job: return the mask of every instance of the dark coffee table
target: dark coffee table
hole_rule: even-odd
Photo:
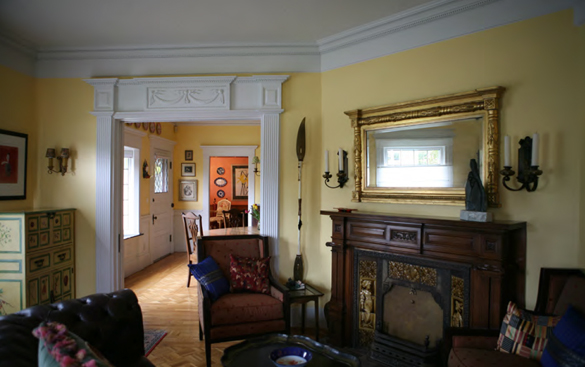
[[[221,362],[224,367],[242,367],[246,366],[263,367],[275,367],[269,358],[270,353],[275,349],[291,346],[296,346],[304,348],[310,351],[313,356],[307,367],[360,367],[360,362],[358,358],[352,355],[346,353],[342,353],[331,347],[319,343],[307,337],[301,336],[291,336],[283,334],[273,334],[251,339],[250,339],[225,349]]]

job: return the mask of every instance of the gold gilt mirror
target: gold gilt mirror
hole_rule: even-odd
[[[476,158],[490,207],[499,207],[498,181],[499,161],[499,110],[500,100],[505,88],[501,87],[492,87],[461,93],[344,112],[350,117],[354,135],[355,185],[352,202],[373,202],[452,205],[465,205],[465,186],[470,169],[470,160]]]

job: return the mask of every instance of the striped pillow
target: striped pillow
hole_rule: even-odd
[[[531,312],[518,308],[515,303],[510,302],[507,308],[507,312],[503,320],[496,349],[506,353],[514,354],[531,359],[540,360],[543,352],[554,327],[560,321],[560,316],[540,316],[536,315]]]
[[[230,284],[227,278],[225,278],[219,267],[212,257],[207,257],[206,259],[196,264],[188,264],[190,271],[198,281],[210,294],[212,301],[215,301],[223,295],[229,293],[230,289]]]

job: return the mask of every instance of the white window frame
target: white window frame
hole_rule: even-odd
[[[140,201],[140,149],[127,146],[124,146],[124,159],[129,159],[128,170],[128,198],[123,197],[123,201],[129,200],[128,213],[123,212],[123,228],[124,238],[130,237],[140,234],[140,224],[139,226],[140,209],[139,205]],[[124,181],[123,183],[124,187],[126,184]],[[128,216],[128,222],[126,219]]]
[[[386,167],[406,167],[410,166],[415,167],[423,167],[427,166],[431,167],[436,166],[442,166],[446,165],[446,145],[440,146],[417,146],[401,147],[397,147],[389,146],[383,147],[383,155],[384,159],[383,166]],[[440,157],[440,161],[438,164],[416,165],[418,164],[408,165],[393,165],[389,164],[387,151],[415,151],[430,151],[432,150],[439,150],[441,155]]]

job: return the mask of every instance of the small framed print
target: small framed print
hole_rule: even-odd
[[[155,133],[156,128],[156,124],[154,122],[150,122],[152,123],[149,123],[149,132],[151,133]]]
[[[188,161],[192,161],[193,159],[193,150],[185,150],[185,160]]]
[[[145,122],[143,122],[142,125],[143,130],[145,130],[145,131],[149,129],[149,123]]]
[[[159,135],[162,133],[162,127],[161,123],[157,122],[156,125],[156,134]]]
[[[182,163],[181,166],[181,176],[184,177],[194,177],[196,176],[195,172],[195,163]]]
[[[179,201],[197,201],[197,180],[179,180]]]

